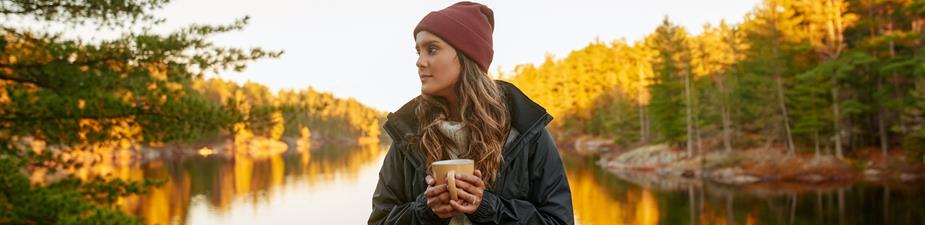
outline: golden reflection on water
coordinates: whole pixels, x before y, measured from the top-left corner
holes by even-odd
[[[140,180],[144,178],[154,178],[167,180],[163,185],[151,188],[142,195],[120,198],[118,202],[121,209],[132,214],[141,216],[146,224],[186,224],[189,218],[190,208],[198,204],[206,204],[209,219],[234,216],[229,213],[240,207],[257,209],[279,199],[270,199],[281,194],[299,196],[318,188],[339,188],[333,186],[356,183],[362,169],[374,166],[377,172],[379,164],[384,153],[378,143],[352,147],[322,146],[306,151],[293,151],[256,157],[246,153],[218,154],[203,156],[196,154],[179,158],[159,159],[146,162],[119,166],[108,163],[102,163],[75,171],[80,176],[91,176],[97,174],[111,174],[113,178],[132,180]],[[352,200],[358,205],[368,206],[371,200],[367,197]],[[328,204],[324,202],[306,202],[305,204]],[[374,187],[369,187],[370,197]],[[368,210],[367,206],[359,210]],[[285,191],[293,193],[281,193]]]
[[[568,168],[567,173],[572,194],[576,219],[578,224],[589,225],[627,224],[648,225],[659,224],[658,204],[651,191],[647,189],[630,189],[620,196],[613,196],[594,176],[594,170],[582,168]]]
[[[111,179],[140,180],[147,178],[164,179],[165,183],[140,195],[120,198],[117,204],[122,210],[141,217],[146,224],[364,224],[369,212],[372,195],[385,152],[383,146],[372,144],[349,147],[331,145],[325,146],[312,146],[293,144],[285,151],[275,150],[254,154],[254,150],[232,151],[217,149],[215,154],[200,155],[196,152],[182,156],[167,156],[144,162],[128,161],[123,157],[104,158],[93,166],[70,169],[72,173],[84,179],[101,174],[110,174]],[[641,186],[602,170],[591,162],[564,155],[577,224],[586,225],[625,224],[643,225],[666,224],[831,224],[837,221],[858,221],[844,224],[865,224],[865,215],[844,212],[863,210],[864,202],[849,204],[840,195],[833,192],[819,192],[809,195],[793,195],[793,202],[786,197],[750,197],[731,190],[694,188],[668,191]],[[899,206],[920,206],[921,199],[916,191],[894,192],[893,208],[916,208]],[[917,221],[921,216],[914,209],[894,212],[906,221]],[[37,180],[43,180],[44,171],[33,171]],[[883,196],[875,189],[873,194],[858,193],[865,196]]]

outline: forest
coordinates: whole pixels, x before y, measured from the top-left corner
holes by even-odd
[[[777,148],[790,152],[806,152],[842,158],[857,150],[872,148],[885,155],[890,151],[902,151],[911,158],[921,162],[925,148],[925,60],[922,44],[925,39],[925,2],[910,0],[765,0],[744,16],[742,23],[704,24],[700,34],[692,34],[666,17],[660,25],[642,40],[628,41],[623,39],[606,42],[598,40],[560,59],[550,55],[540,65],[526,64],[516,67],[515,72],[499,75],[513,82],[542,105],[555,117],[554,129],[565,134],[590,134],[608,138],[623,147],[668,143],[690,154],[713,150],[728,151],[765,147]]]

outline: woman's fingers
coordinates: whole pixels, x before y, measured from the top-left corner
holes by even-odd
[[[431,209],[438,217],[443,218],[447,218],[451,217],[458,212],[451,206],[452,205],[447,204],[436,207],[432,207]]]
[[[485,187],[478,187],[470,183],[466,182],[462,181],[464,182],[457,182],[456,186],[458,190],[462,190],[474,195],[481,196],[483,192],[484,188]]]
[[[457,191],[457,194],[459,198],[459,200],[463,201],[466,203],[475,205],[479,205],[480,201],[481,201],[481,197],[468,191],[462,189]]]
[[[457,193],[460,200],[450,200],[448,188],[446,184],[435,185],[435,180],[429,175],[425,177],[425,182],[429,185],[425,192],[428,207],[437,215],[441,218],[448,218],[459,212],[470,214],[475,212],[480,204],[482,195],[484,190],[484,184],[481,178],[482,174],[480,170],[476,170],[471,174],[457,174],[456,179]]]
[[[433,197],[441,194],[447,192],[447,185],[445,184],[440,184],[442,185],[433,186],[428,188],[425,192],[425,196],[429,198],[431,198]]]
[[[429,207],[430,206],[436,206],[436,204],[446,204],[450,199],[450,197],[449,192],[442,192],[442,193],[435,195],[437,196],[429,197],[427,198]],[[433,202],[433,204],[430,203]]]
[[[448,204],[450,198],[447,185],[445,184],[435,185],[435,180],[429,175],[425,176],[425,181],[428,186],[424,193],[427,200],[427,205],[438,217],[443,218],[447,218],[451,217],[457,213],[457,212],[452,206]]]
[[[483,183],[481,179],[475,176],[471,175],[458,175],[459,177],[456,184],[458,189],[463,189],[469,192],[478,196],[481,196],[485,188]]]
[[[456,177],[457,181],[463,181],[475,186],[484,188],[484,184],[482,180],[478,176],[466,174],[457,174]]]
[[[443,218],[448,218],[453,216],[457,212],[453,207],[448,204],[449,200],[449,196],[448,192],[444,192],[432,198],[427,198],[427,205],[438,217]]]
[[[451,213],[455,212],[455,210],[452,206],[448,204],[443,204],[445,205],[435,206],[437,207],[432,207],[432,209],[434,212],[435,213],[442,214],[447,213]]]
[[[449,204],[454,210],[468,214],[470,214],[474,213],[478,206],[479,205],[467,204],[462,202],[464,201],[455,201],[451,200]]]

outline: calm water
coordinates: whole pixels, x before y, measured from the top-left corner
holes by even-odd
[[[122,178],[137,179],[142,177],[169,178],[167,183],[141,196],[123,199],[121,203],[124,210],[143,217],[147,224],[365,224],[371,206],[370,201],[386,147],[373,145],[358,147],[317,147],[306,153],[287,153],[257,158],[245,156],[192,156],[150,161],[138,165],[114,168],[113,172]],[[657,178],[629,175],[617,176],[593,166],[593,160],[565,154],[566,163],[578,224],[887,224],[925,224],[925,192],[921,184],[884,186],[860,184],[809,188],[791,185],[763,186],[744,188],[732,188],[689,181],[663,181]]]

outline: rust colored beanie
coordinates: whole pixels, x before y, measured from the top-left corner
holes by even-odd
[[[493,11],[486,6],[478,3],[464,1],[456,3],[444,9],[431,12],[423,18],[415,28],[412,36],[416,36],[420,31],[425,30],[436,35],[477,63],[482,71],[487,73],[493,57],[492,36],[494,25]]]

